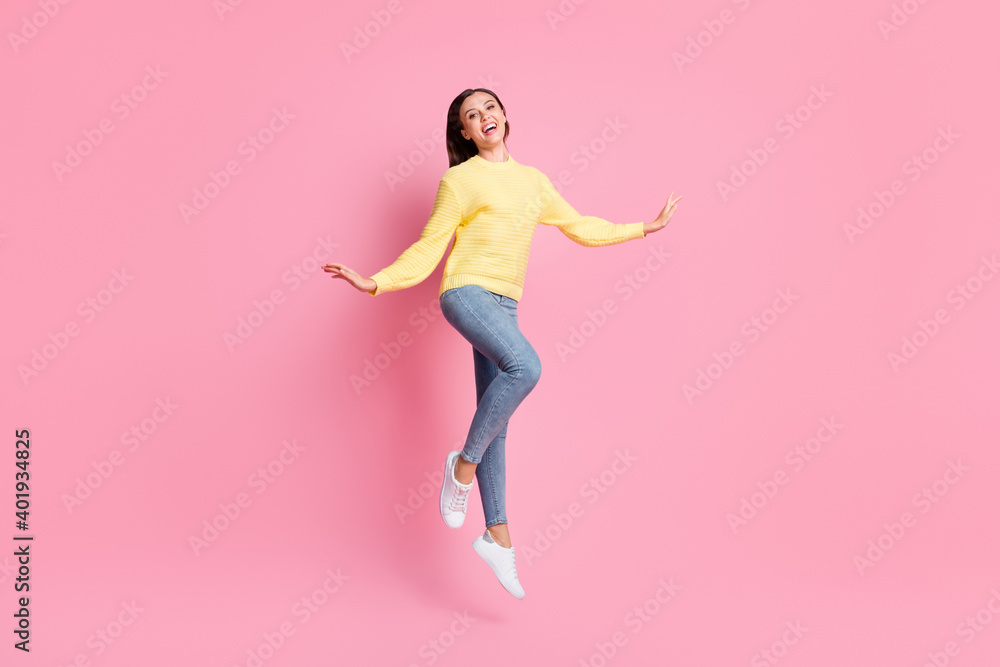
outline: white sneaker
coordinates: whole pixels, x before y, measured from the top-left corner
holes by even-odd
[[[491,568],[504,588],[517,599],[523,599],[525,595],[523,588],[517,578],[514,549],[513,547],[505,548],[495,542],[487,529],[483,536],[477,537],[472,546],[478,554]]]
[[[452,451],[447,458],[445,464],[439,504],[441,515],[446,525],[451,528],[458,528],[462,526],[465,520],[468,496],[473,484],[464,485],[458,482],[454,475],[455,467],[460,451]]]

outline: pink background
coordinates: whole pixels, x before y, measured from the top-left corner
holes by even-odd
[[[515,659],[576,665],[988,665],[1000,654],[1000,540],[997,536],[997,229],[997,4],[992,2],[630,2],[239,2],[163,2],[15,0],[5,3],[3,213],[0,225],[3,332],[0,598],[3,664],[86,665],[504,665]],[[507,441],[509,518],[526,599],[511,599],[469,546],[484,525],[477,492],[462,530],[444,528],[435,506],[442,459],[464,439],[476,401],[469,345],[434,311],[443,263],[418,287],[373,298],[319,272],[315,260],[342,261],[368,277],[394,260],[421,232],[447,161],[442,135],[447,105],[464,87],[495,89],[508,109],[511,155],[549,175],[576,210],[622,223],[653,220],[673,189],[685,197],[667,230],[612,248],[578,247],[552,227],[537,230],[518,317],[543,362],[543,379],[512,420]],[[31,653],[13,650],[15,435],[31,429]],[[180,210],[207,187],[212,196],[187,222]],[[882,214],[852,235],[860,206]],[[651,249],[671,254],[665,265],[652,264]],[[369,363],[371,384],[354,389]]]

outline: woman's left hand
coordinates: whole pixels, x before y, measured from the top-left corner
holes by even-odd
[[[676,209],[678,202],[682,199],[682,195],[674,198],[674,193],[672,192],[665,206],[657,217],[655,221],[648,223],[644,223],[643,231],[646,235],[664,228],[669,222]]]

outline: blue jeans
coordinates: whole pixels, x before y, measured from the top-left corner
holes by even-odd
[[[518,328],[516,307],[518,302],[509,297],[493,293],[478,285],[467,285],[447,290],[439,296],[443,316],[462,336],[472,344],[477,396],[477,406],[461,456],[468,462],[478,464],[476,471],[487,527],[507,522],[505,496],[505,441],[509,419],[517,407],[538,382],[541,370],[540,358]]]

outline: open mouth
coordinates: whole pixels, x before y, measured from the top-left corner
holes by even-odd
[[[497,123],[491,122],[485,126],[483,130],[483,134],[488,136],[496,133],[498,129]]]

